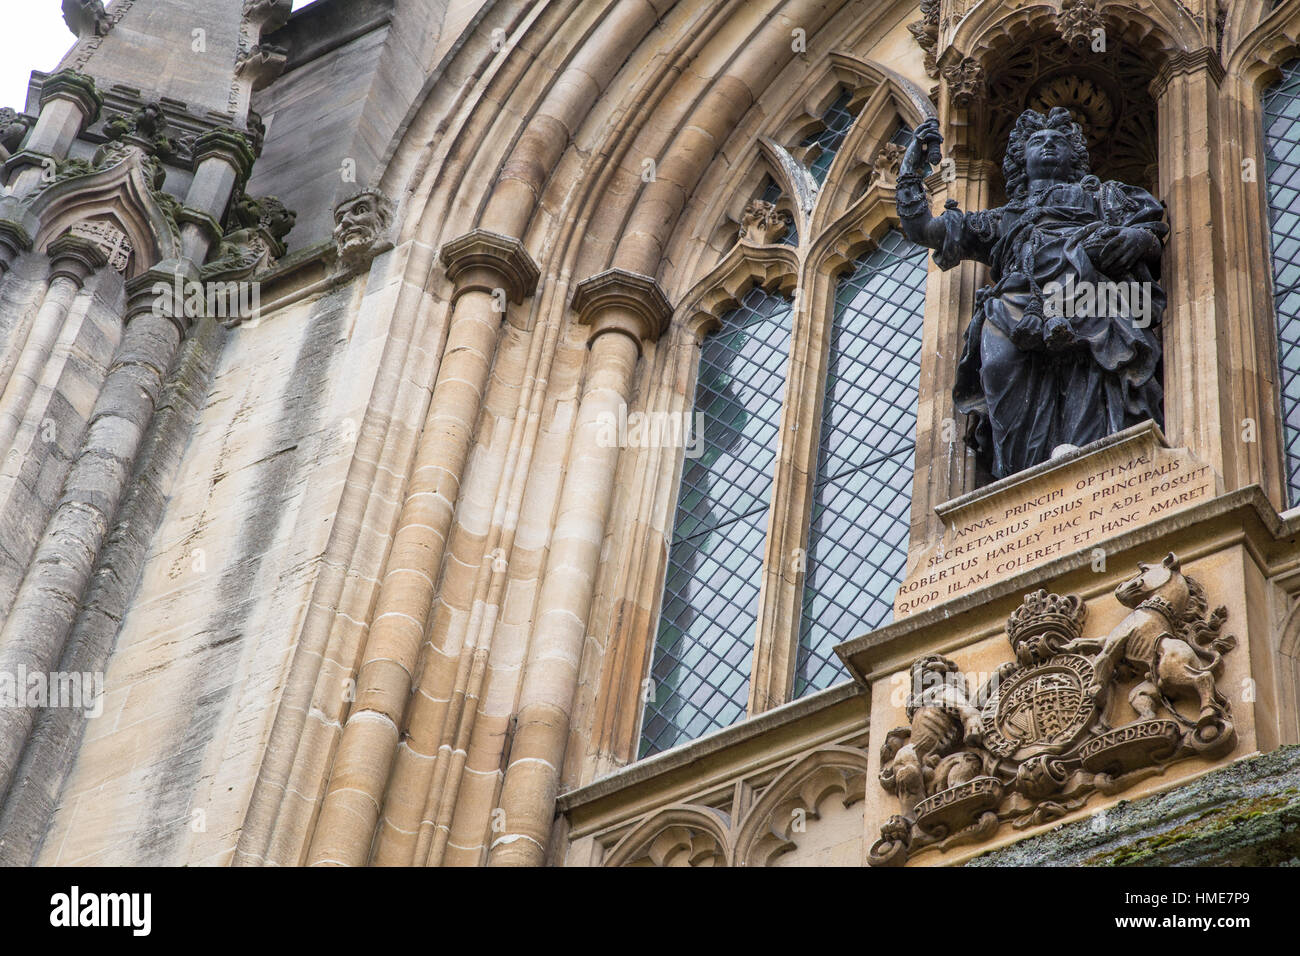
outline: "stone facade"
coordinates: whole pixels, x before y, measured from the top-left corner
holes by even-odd
[[[1260,96],[1300,47],[1300,2],[916,0],[864,4],[821,0],[320,0],[292,14],[286,0],[119,0],[65,5],[71,50],[0,118],[0,676],[76,674],[102,683],[90,706],[0,706],[0,862],[104,865],[905,865],[1294,861],[1294,751],[1300,737],[1300,512],[1287,509]],[[1098,174],[1140,181],[1166,206],[1163,430],[1143,424],[994,483],[979,472],[950,397],[964,329],[987,269],[975,261],[927,273],[907,554],[892,621],[837,645],[843,681],[801,697],[795,691],[809,531],[838,280],[893,229],[902,132],[935,118],[944,136],[944,160],[927,182],[931,202],[984,210],[1003,200],[998,165],[1010,118],[1026,107],[1066,107],[1104,131],[1091,147]],[[682,446],[606,442],[605,422],[627,413],[689,413],[703,342],[755,287],[795,302],[743,721],[642,760],[637,747],[684,461]],[[809,136],[841,96],[854,120],[815,177]],[[1138,562],[1195,584],[1125,602]],[[936,667],[961,679],[930,690],[911,681]],[[1211,813],[1218,780],[1236,802]]]

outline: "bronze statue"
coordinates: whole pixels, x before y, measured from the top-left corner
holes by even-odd
[[[957,409],[972,416],[967,439],[992,477],[1002,478],[1047,460],[1059,445],[1081,446],[1151,418],[1163,426],[1160,327],[1166,297],[1157,282],[1166,227],[1162,204],[1144,189],[1091,176],[1086,141],[1067,110],[1058,106],[1047,115],[1025,110],[1011,132],[1003,167],[1008,203],[1000,208],[964,213],[950,200],[941,216],[932,217],[922,177],[939,160],[942,138],[935,119],[921,123],[904,155],[897,181],[897,207],[906,236],[934,250],[936,263],[945,271],[965,259],[988,264],[992,284],[979,289],[952,391]]]

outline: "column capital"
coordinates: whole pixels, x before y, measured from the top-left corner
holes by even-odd
[[[196,166],[208,159],[214,157],[224,160],[234,169],[241,181],[247,178],[251,172],[256,156],[252,145],[247,136],[238,131],[222,128],[216,128],[206,131],[197,137],[193,150],[194,161]]]
[[[1215,87],[1219,86],[1225,75],[1225,69],[1217,52],[1212,47],[1204,47],[1190,52],[1178,51],[1170,55],[1158,71],[1149,85],[1150,94],[1158,100],[1163,94],[1174,77],[1193,73],[1206,72]]]
[[[651,277],[621,269],[613,268],[592,276],[578,284],[572,307],[579,313],[580,324],[591,325],[590,342],[605,331],[621,331],[633,338],[639,346],[658,339],[668,327],[674,309],[655,280]]]
[[[99,246],[87,239],[70,233],[65,233],[49,245],[47,250],[50,260],[49,276],[50,280],[60,277],[68,278],[79,288],[83,287],[86,280],[95,270],[107,264],[107,258]]]
[[[488,288],[468,275],[475,268],[490,270],[499,276],[510,300],[518,304],[535,292],[541,271],[518,239],[481,229],[476,229],[451,241],[442,246],[441,255],[449,278],[458,284],[457,295],[472,288]],[[468,280],[462,287],[462,279]]]
[[[84,116],[83,127],[92,123],[97,119],[103,103],[103,96],[98,90],[93,79],[89,76],[71,69],[67,69],[48,76],[42,85],[39,102],[42,110],[50,99],[65,99],[75,104]]]
[[[127,302],[126,323],[142,315],[149,314],[169,319],[177,328],[183,337],[193,317],[187,316],[185,304],[189,292],[201,277],[199,268],[189,259],[172,259],[157,265],[126,283]]]
[[[16,258],[23,252],[31,248],[33,240],[26,230],[19,224],[11,220],[0,218],[0,276],[6,273]]]

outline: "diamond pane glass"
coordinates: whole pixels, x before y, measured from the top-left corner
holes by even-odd
[[[849,110],[850,94],[843,90],[822,116],[823,129],[805,139],[801,145],[805,147],[817,147],[809,151],[810,162],[809,170],[819,184],[823,183],[828,170],[854,119],[854,115]]]
[[[1283,66],[1281,80],[1266,93],[1263,100],[1267,172],[1272,232],[1272,248],[1279,359],[1279,380],[1289,501],[1292,506],[1300,504],[1300,59]]]
[[[911,244],[896,230],[891,230],[837,287],[803,597],[801,633],[794,692],[797,697],[848,677],[833,651],[834,645],[885,623],[891,617],[894,594],[903,572],[907,553],[915,440],[916,411],[927,262],[926,250]]]
[[[703,344],[694,405],[697,423],[704,425],[700,456],[685,459],[671,543],[663,603],[644,715],[640,757],[656,753],[737,721],[745,716],[762,560],[791,333],[789,301],[754,288]]]

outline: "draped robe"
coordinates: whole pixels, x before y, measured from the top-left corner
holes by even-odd
[[[936,263],[945,270],[968,258],[989,265],[991,284],[980,289],[957,369],[953,394],[957,410],[971,416],[967,439],[994,478],[1005,477],[1048,459],[1056,446],[1086,444],[1151,418],[1163,427],[1160,328],[1165,298],[1145,260],[1121,274],[1104,275],[1093,263],[1083,243],[1101,226],[1128,226],[1149,230],[1160,240],[1167,233],[1162,205],[1144,189],[1090,176],[1077,183],[1056,184],[998,209],[965,213],[949,208],[940,217],[946,235],[935,255]],[[1074,293],[1106,283],[1141,283],[1147,298],[1131,297],[1117,309],[1074,307],[1069,295],[1055,298],[1068,304],[1064,316],[1077,342],[1059,353],[1040,345],[1023,351],[1012,342],[1012,333],[1033,301],[1042,302],[1054,282]]]

